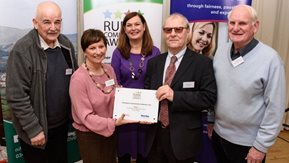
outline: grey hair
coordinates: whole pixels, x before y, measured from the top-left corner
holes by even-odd
[[[242,7],[246,9],[247,9],[247,10],[249,13],[251,17],[251,20],[255,23],[258,19],[256,10],[252,7],[248,5],[243,4],[239,4],[241,5],[238,5],[234,7],[233,8],[228,14],[227,17],[229,19],[233,11],[238,8]]]
[[[173,13],[166,19],[179,17],[183,19],[185,23],[187,28],[189,28],[189,22],[187,18],[183,15],[179,13]],[[163,25],[163,28],[164,26],[166,22],[166,20]]]

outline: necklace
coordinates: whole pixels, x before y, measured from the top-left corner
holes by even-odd
[[[96,85],[96,86],[101,92],[105,94],[109,94],[114,90],[115,86],[115,84],[109,89],[105,89],[107,90],[103,89],[106,87],[106,84],[101,84],[95,81],[95,80],[90,73],[90,71],[88,67],[86,62],[84,63],[85,65],[85,67],[88,72],[89,75],[92,80]],[[106,75],[108,79],[111,79],[109,75],[105,69],[104,70],[103,65],[101,65],[102,70],[103,70]]]
[[[139,67],[137,71],[138,72],[137,76],[135,72],[134,73],[135,68],[133,66],[132,60],[130,58],[128,59],[129,63],[129,69],[131,72],[131,77],[133,80],[137,80],[139,79],[142,72],[144,71],[142,70],[144,66],[145,55],[140,54],[142,55],[141,60],[139,64]]]

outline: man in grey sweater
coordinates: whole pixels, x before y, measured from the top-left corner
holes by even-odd
[[[67,162],[67,141],[68,123],[70,115],[69,83],[71,74],[77,67],[73,45],[64,35],[60,34],[62,18],[60,9],[58,5],[51,1],[39,3],[36,13],[36,17],[33,20],[34,28],[22,38],[17,41],[10,53],[7,64],[6,92],[7,96],[7,100],[12,111],[13,124],[20,139],[19,140],[24,158],[26,163],[63,163]]]
[[[214,67],[218,90],[214,129],[212,138],[217,159],[219,163],[258,163],[265,162],[265,156],[269,147],[273,145],[277,136],[278,136],[285,107],[285,80],[284,67],[281,59],[276,51],[254,38],[254,34],[257,32],[259,25],[256,12],[251,6],[243,5],[237,5],[228,15],[228,31],[229,37],[232,42],[218,49],[214,58]]]

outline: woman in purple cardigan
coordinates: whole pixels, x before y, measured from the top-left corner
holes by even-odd
[[[160,54],[160,50],[154,46],[145,18],[139,13],[135,12],[131,12],[125,16],[121,29],[118,40],[118,46],[114,51],[112,56],[112,60],[111,64],[114,69],[119,85],[128,88],[144,88],[144,79],[148,60],[156,55]],[[130,163],[131,158],[136,158],[138,163],[143,163],[148,162],[144,156],[145,139],[146,129],[146,125],[142,124],[127,124],[122,126],[117,127],[116,131],[117,135],[117,143],[118,163]]]

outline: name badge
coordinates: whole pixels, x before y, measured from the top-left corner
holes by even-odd
[[[183,88],[194,88],[195,86],[195,82],[193,81],[189,81],[191,82],[183,82]]]
[[[65,75],[71,75],[72,73],[72,69],[66,69]]]
[[[114,79],[112,79],[105,81],[105,83],[106,87],[111,86],[115,84]]]
[[[235,67],[245,62],[244,61],[244,60],[242,56],[241,56],[237,58],[231,62],[233,66],[234,67]]]

